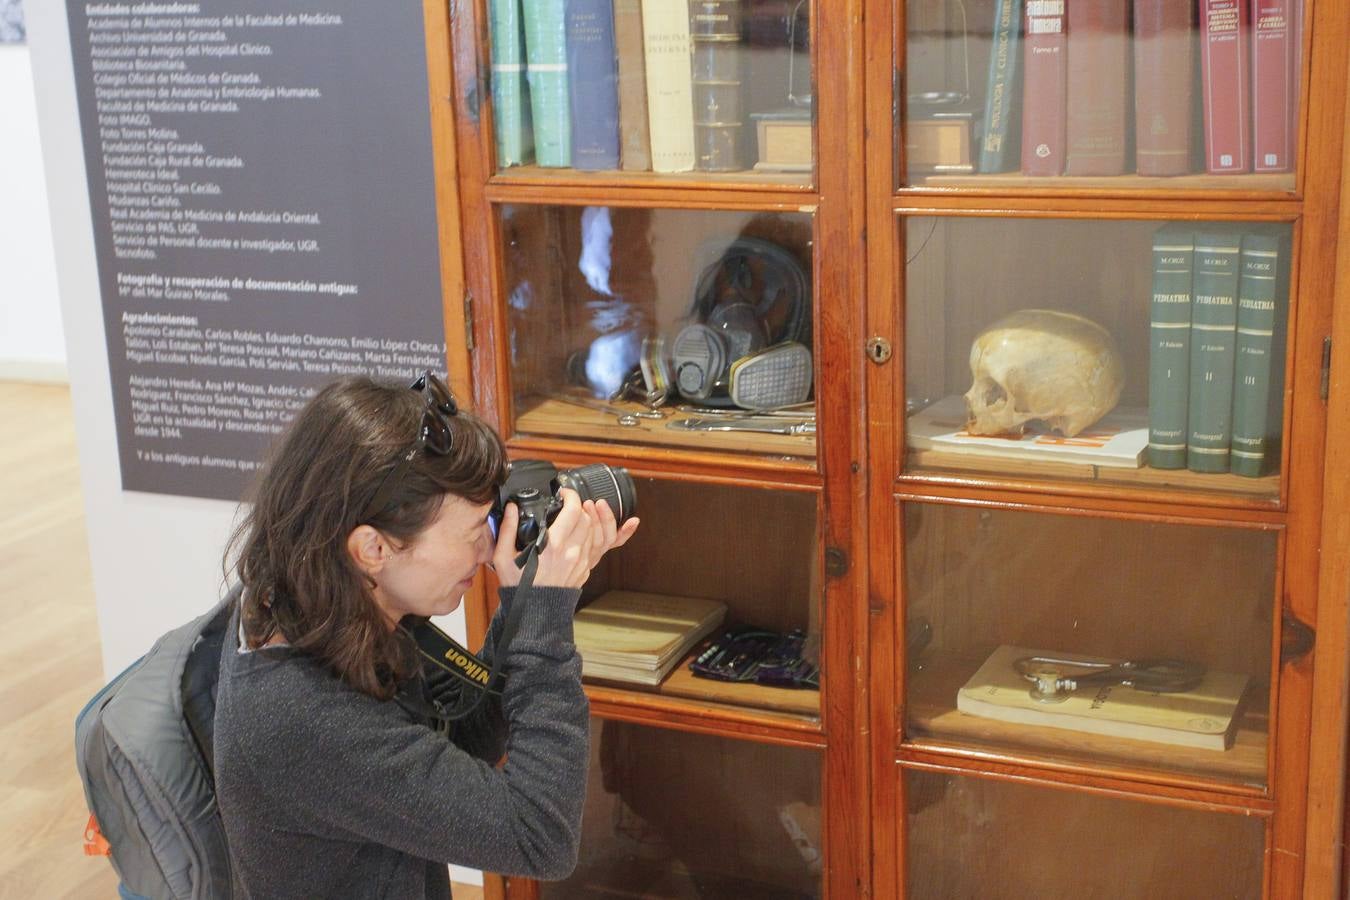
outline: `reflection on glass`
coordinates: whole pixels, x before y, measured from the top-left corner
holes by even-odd
[[[1278,494],[1291,257],[1288,226],[1245,223],[906,217],[907,442],[910,468],[974,469],[1008,474],[1273,496]]]
[[[592,719],[592,755],[579,864],[568,880],[540,885],[544,898],[659,897],[809,898],[820,896],[821,852],[820,758],[818,753]]]
[[[501,209],[517,432],[806,458],[815,457],[811,286],[812,224],[810,214],[694,211],[641,208],[508,206]]]
[[[489,0],[493,115],[498,167],[534,166],[552,169],[672,173],[765,173],[770,181],[808,179],[812,166],[810,8],[806,0],[708,0],[654,3],[637,0],[582,0],[542,3]]]
[[[924,634],[927,645],[912,642],[906,684],[906,735],[1056,759],[1087,760],[1125,768],[1178,771],[1233,783],[1265,784],[1276,537],[1270,532],[912,503],[905,505],[905,597],[909,636]]]
[[[916,898],[989,897],[1199,897],[1260,898],[1265,829],[1260,817],[1207,812],[969,777],[907,771],[903,773],[908,829],[906,897]]]
[[[1249,187],[1230,178],[1235,175],[1272,176],[1254,186],[1292,190],[1298,101],[1301,3],[1268,0],[1251,4],[1222,0],[1198,4],[1161,0],[1107,0],[1095,3],[1033,0],[922,0],[906,4],[904,119],[901,128],[905,165],[901,181],[912,184],[1071,186],[1089,179],[1108,187]]]
[[[819,717],[820,694],[809,680],[794,683],[793,675],[811,676],[819,666],[821,582],[817,564],[817,498],[814,493],[742,488],[645,478],[636,479],[637,511],[644,524],[621,553],[606,556],[588,584],[582,610],[593,598],[620,591],[674,598],[700,598],[726,605],[723,621],[708,637],[679,658],[657,685],[648,687],[628,679],[591,677],[588,665],[588,680],[613,684],[628,690],[655,690],[664,695],[812,718]],[[731,631],[740,636],[742,653],[724,657],[713,678],[696,676],[688,664]],[[775,649],[793,645],[800,665],[772,657]],[[633,633],[615,633],[615,640],[630,641]],[[795,632],[802,639],[795,646],[790,638]]]

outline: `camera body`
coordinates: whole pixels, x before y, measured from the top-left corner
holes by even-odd
[[[563,504],[559,491],[564,488],[574,489],[583,501],[588,499],[607,503],[613,511],[617,523],[621,525],[636,514],[635,484],[626,469],[598,463],[561,471],[545,460],[526,459],[513,462],[507,479],[498,492],[498,496],[488,517],[495,537],[507,503],[515,503],[519,511],[515,549],[522,551],[537,542],[540,536],[555,519]]]

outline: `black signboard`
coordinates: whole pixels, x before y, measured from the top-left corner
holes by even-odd
[[[203,0],[197,2],[67,2],[124,489],[237,500],[273,439],[317,388],[335,377],[358,373],[409,381],[421,368],[446,369],[422,4],[327,0]]]

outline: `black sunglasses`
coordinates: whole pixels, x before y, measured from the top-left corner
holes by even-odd
[[[400,457],[397,463],[381,480],[372,498],[363,511],[357,522],[366,522],[384,511],[412,461],[420,450],[439,456],[447,455],[452,450],[452,435],[449,418],[457,415],[458,406],[448,387],[438,376],[428,370],[411,384],[409,388],[421,394],[424,404],[417,439],[408,451]]]

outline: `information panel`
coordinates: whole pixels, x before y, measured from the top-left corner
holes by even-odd
[[[124,489],[238,500],[274,437],[320,385],[343,374],[367,374],[410,381],[420,369],[446,370],[422,4],[341,0],[203,0],[196,2],[67,2]]]

